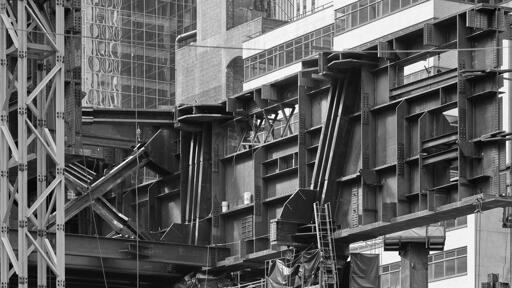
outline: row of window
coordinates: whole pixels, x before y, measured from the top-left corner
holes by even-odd
[[[167,17],[147,16],[143,14],[138,14],[126,12],[120,15],[116,14],[116,11],[107,11],[108,13],[103,12],[99,13],[98,8],[92,8],[83,11],[83,19],[85,23],[92,23],[99,26],[103,25],[107,25],[115,27],[125,27],[129,28],[153,31],[170,31],[173,23],[173,18]]]
[[[364,24],[397,11],[416,4],[424,0],[361,0],[340,8],[335,11],[335,21],[336,33],[341,33],[345,31]]]
[[[428,281],[433,281],[463,275],[467,273],[467,247],[459,248],[428,255]],[[400,284],[401,262],[396,262],[380,266],[380,278],[381,288],[400,288]]]
[[[126,47],[117,43],[109,43],[101,41],[91,41],[96,43],[92,43],[83,48],[86,55],[90,55],[100,59],[107,59],[127,61],[143,63],[157,64],[163,66],[168,66],[170,61],[168,52],[148,47],[142,47],[138,46]]]
[[[332,24],[284,43],[278,46],[269,49],[265,51],[252,56],[244,60],[244,77],[246,81],[272,71],[289,64],[293,63],[320,51],[325,50],[330,50],[332,46],[333,30]]]
[[[86,1],[85,6],[91,6],[97,9],[114,10],[126,11],[134,13],[143,13],[149,15],[154,15],[168,17],[174,16],[183,10],[187,10],[191,8],[195,8],[195,3],[181,3],[171,0],[148,0],[142,1],[120,0],[93,0],[91,1]],[[183,2],[191,2],[187,0]]]
[[[467,247],[463,247],[461,248],[455,249],[442,252],[430,255],[428,258],[429,267],[428,268],[428,277],[429,281],[437,280],[464,274],[467,272]]]
[[[127,77],[122,77],[109,75],[102,73],[92,73],[86,72],[84,79],[87,79],[84,82],[84,87],[101,90],[116,92],[122,91],[131,93],[132,89],[130,87],[135,86],[145,87],[147,89],[151,89],[155,88],[167,90],[171,89],[173,83],[166,81],[161,81],[149,80],[148,77],[141,78]]]
[[[136,107],[142,109],[152,109],[167,108],[171,104],[169,95],[166,93],[160,97],[136,94],[119,93],[113,92],[97,91],[90,89],[86,98],[83,99],[83,105],[88,106],[108,108],[131,109]]]

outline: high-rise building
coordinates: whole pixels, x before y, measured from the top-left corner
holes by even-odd
[[[83,1],[82,24],[82,88],[86,94],[82,103],[84,107],[91,107],[121,109],[169,109],[174,104],[175,94],[175,41],[177,36],[184,33],[195,29],[196,18],[195,11],[195,0],[180,1],[162,0],[136,1],[121,0],[113,1],[97,1],[90,0]]]

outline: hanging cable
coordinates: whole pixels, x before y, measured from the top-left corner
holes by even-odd
[[[108,283],[107,281],[105,267],[104,269],[103,255],[99,238],[97,225],[95,217],[94,210],[92,206],[94,202],[92,198],[91,193],[90,194],[88,190],[87,194],[89,195],[90,203],[91,216],[93,220],[93,223],[95,231],[96,238],[99,254],[100,262],[102,273],[105,288],[108,288]],[[87,168],[87,166],[85,154],[83,154],[83,166]],[[95,158],[93,170],[93,172],[96,166],[96,160]],[[81,148],[83,152],[84,150],[83,143],[81,143]]]
[[[105,287],[108,288],[108,285],[106,276],[106,272],[104,266],[103,255],[99,238],[98,230],[94,212],[94,210],[92,206],[94,202],[90,193],[86,193],[89,195],[90,200],[90,204],[89,206],[91,210],[91,215],[93,222],[93,223],[95,230],[95,235],[97,243],[99,254],[100,261],[102,272]]]
[[[434,53],[454,51],[473,51],[500,50],[510,48],[507,46],[488,46],[484,47],[458,48],[444,48],[422,49],[399,49],[381,50],[355,49],[335,50],[327,51],[333,53],[354,52],[375,54],[379,52],[398,53],[416,53],[429,52]],[[237,46],[215,45],[198,44],[192,43],[185,47],[189,47],[232,50],[257,51],[265,51],[274,47],[266,48],[249,47]],[[66,37],[84,39],[105,41],[109,41],[112,39],[100,38],[78,34],[60,33],[52,33],[55,35],[62,35]],[[131,43],[138,43],[138,45],[157,44],[162,44],[159,42],[155,41],[133,40],[132,38]],[[6,28],[7,30],[22,31],[33,33],[47,34],[45,32],[33,30],[14,28],[12,28]],[[162,51],[174,53],[175,49],[171,48],[159,49],[159,51]]]

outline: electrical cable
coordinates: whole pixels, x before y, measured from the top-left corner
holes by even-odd
[[[89,196],[90,200],[90,204],[89,206],[91,210],[91,216],[93,220],[93,224],[95,229],[95,234],[99,252],[101,268],[105,287],[108,288],[108,285],[106,276],[106,272],[104,266],[103,255],[99,238],[99,234],[95,217],[94,210],[92,206],[94,201],[92,198],[91,193],[87,193]]]
[[[351,48],[343,50],[329,50],[329,52],[336,53],[350,52],[365,53],[376,53],[380,52],[385,53],[415,53],[430,52],[435,53],[439,52],[460,51],[483,51],[497,49],[503,49],[510,48],[507,46],[487,46],[485,47],[457,48],[443,48],[421,49],[401,49],[379,50],[359,49]],[[215,49],[238,50],[251,51],[249,50],[261,51],[265,51],[275,47],[261,48],[252,47],[234,46],[214,45],[198,44],[192,43],[185,46],[185,47],[208,48]],[[112,39],[98,38],[90,36],[66,33],[51,33],[54,35],[63,35],[67,37],[72,37],[82,39],[86,39],[104,41],[113,41]],[[132,43],[141,43],[138,45],[157,44],[162,44],[162,42],[154,41],[135,40],[131,39],[129,45],[135,45]],[[22,31],[35,33],[48,34],[42,31],[14,28],[6,28],[6,30]],[[151,47],[157,50],[167,52],[175,52],[175,49],[159,48]],[[314,49],[312,50],[325,51],[325,49]],[[118,42],[121,44],[129,44],[125,42]]]
[[[100,262],[102,273],[105,288],[108,288],[108,284],[104,265],[102,249],[101,248],[101,244],[99,238],[98,230],[95,215],[94,210],[92,206],[94,202],[90,193],[86,192],[89,196],[90,202],[89,206],[91,210],[91,217],[93,218],[93,222],[98,249],[99,250]],[[87,168],[87,164],[85,154],[83,154],[83,166]],[[96,166],[96,160],[95,158],[93,170],[93,172]],[[84,150],[83,143],[81,143],[81,147],[82,151]]]

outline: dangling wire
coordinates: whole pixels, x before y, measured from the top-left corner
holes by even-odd
[[[98,233],[98,230],[96,221],[93,206],[92,208],[93,202],[93,201],[91,193],[87,192],[89,196],[90,200],[90,204],[89,206],[91,210],[91,216],[93,220],[93,222],[97,244],[100,258],[100,262],[102,273],[105,288],[108,288],[108,284],[106,276],[106,272],[104,266],[102,251]],[[83,155],[83,166],[87,168],[86,158],[84,153],[82,153]],[[96,158],[95,160],[93,170],[93,172],[96,166]],[[82,142],[82,151],[84,151],[83,144]]]
[[[105,267],[104,269],[103,255],[99,238],[97,225],[94,212],[92,205],[93,205],[93,201],[92,197],[90,193],[86,193],[89,195],[90,201],[91,216],[93,221],[93,225],[94,225],[96,239],[99,252],[101,268],[105,287],[108,288],[108,286],[106,276]]]

